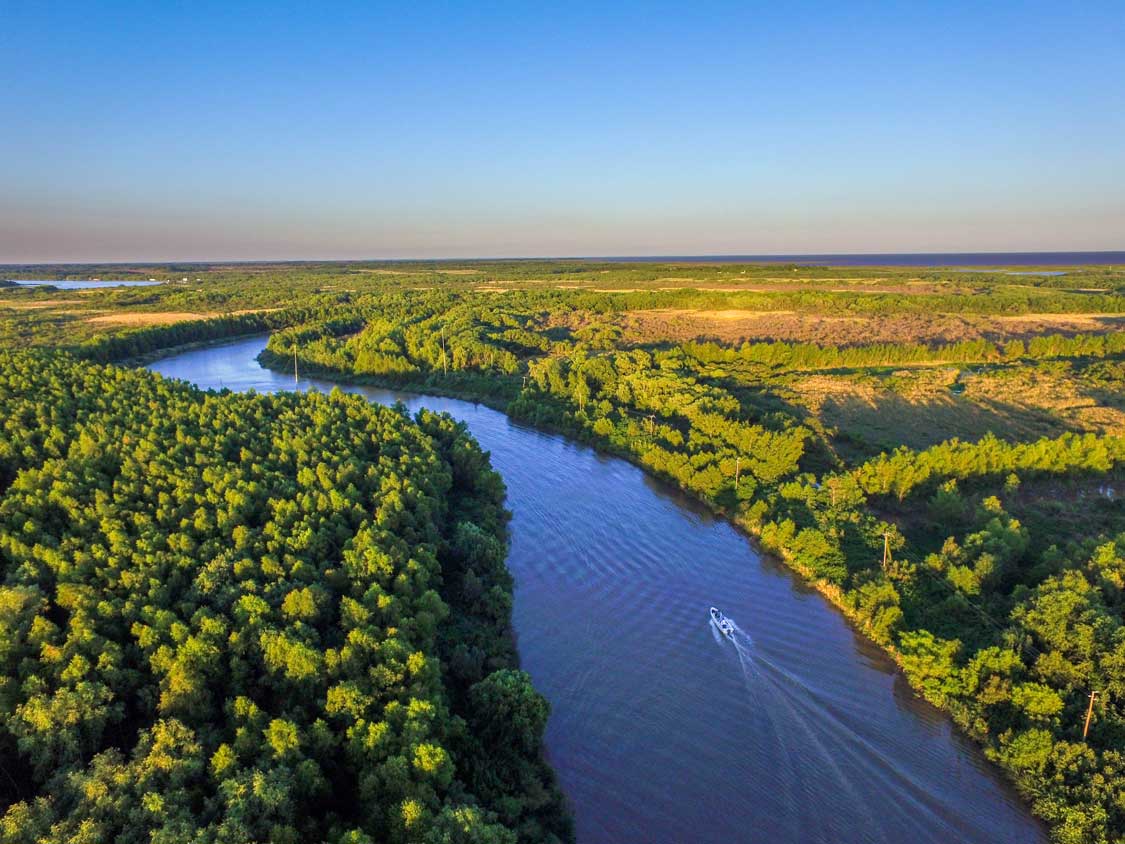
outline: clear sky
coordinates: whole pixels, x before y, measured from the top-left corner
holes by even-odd
[[[437,3],[40,2],[0,0],[0,262],[60,261],[1124,249],[1125,245],[1125,2],[753,3]]]

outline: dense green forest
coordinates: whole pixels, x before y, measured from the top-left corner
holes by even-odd
[[[5,610],[4,756],[20,760],[10,773],[5,835],[70,837],[85,822],[113,837],[162,826],[165,841],[197,828],[228,836],[303,840],[550,840],[569,831],[539,748],[546,706],[515,667],[507,631],[509,603],[500,484],[465,433],[438,416],[414,420],[343,397],[299,398],[203,394],[100,362],[130,362],[166,348],[271,331],[263,364],[351,380],[475,398],[638,463],[724,514],[815,585],[897,660],[918,692],[945,709],[1001,765],[1060,843],[1125,841],[1125,332],[1125,274],[1110,268],[1077,268],[1062,277],[892,269],[732,265],[652,265],[533,262],[122,268],[169,284],[58,300],[59,291],[4,290],[0,344],[61,347],[4,367],[7,415],[0,464]],[[74,730],[35,732],[73,707]],[[1090,692],[1098,691],[1088,733],[1083,733]],[[105,786],[110,781],[131,783],[127,797]]]
[[[416,418],[348,396],[207,394],[141,371],[93,365],[59,353],[0,352],[0,402],[5,410],[0,437],[0,744],[3,841],[539,842],[569,838],[569,821],[540,747],[548,706],[517,667],[509,627],[512,585],[506,571],[504,486],[472,439],[450,418],[426,413]]]

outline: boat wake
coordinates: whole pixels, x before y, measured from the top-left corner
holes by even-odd
[[[806,799],[826,790],[827,783],[816,784],[805,780],[793,767],[792,756],[796,749],[786,737],[793,729],[805,737],[798,747],[814,749],[821,762],[820,769],[829,779],[832,787],[869,821],[867,828],[871,840],[880,840],[874,809],[863,797],[853,781],[854,772],[882,782],[895,797],[896,809],[929,815],[934,826],[956,832],[941,802],[883,752],[876,743],[861,734],[862,725],[849,723],[853,719],[836,704],[792,672],[760,653],[751,636],[731,619],[723,617],[730,632],[724,633],[712,618],[711,629],[717,644],[732,647],[737,657],[751,709],[780,751],[780,760],[792,797]],[[831,840],[827,830],[808,830],[816,840]],[[844,767],[853,772],[850,777]]]

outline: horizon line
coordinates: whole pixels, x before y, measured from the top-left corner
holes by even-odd
[[[51,266],[122,266],[153,267],[173,265],[209,266],[219,264],[246,265],[274,264],[429,263],[455,263],[556,261],[655,262],[717,262],[752,263],[791,262],[795,259],[806,260],[839,258],[972,257],[1021,256],[1031,257],[1066,256],[1120,256],[1125,263],[1125,249],[1099,249],[1095,250],[1010,250],[962,251],[840,252],[654,254],[648,255],[509,255],[466,257],[429,257],[285,258],[237,258],[134,260],[53,260],[0,263],[0,268]],[[1033,261],[1010,265],[1051,265],[1047,262]],[[1068,265],[1083,262],[1066,261]]]

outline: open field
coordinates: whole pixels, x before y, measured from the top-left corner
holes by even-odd
[[[189,312],[136,312],[114,313],[88,317],[85,322],[101,325],[136,326],[159,325],[166,325],[178,322],[201,320],[216,316],[216,314],[205,314]]]
[[[226,314],[219,312],[204,313],[165,311],[126,311],[87,317],[86,322],[92,324],[137,327],[159,325],[169,325],[181,322],[189,322],[216,318],[228,315],[238,316],[246,314],[274,312],[279,309],[251,309],[233,311]]]
[[[838,448],[849,454],[868,456],[902,445],[921,450],[953,437],[975,442],[990,433],[1012,440],[1028,440],[1071,432],[1125,435],[1125,409],[1107,403],[1096,388],[1068,369],[1047,367],[983,370],[935,365],[867,374],[844,375],[816,373],[790,377],[777,387],[778,394],[813,414],[830,433]]]
[[[969,339],[1024,339],[1043,334],[1073,334],[1125,330],[1125,317],[1119,314],[1024,314],[1012,316],[988,316],[945,313],[874,316],[845,316],[799,313],[784,311],[653,309],[632,311],[622,315],[617,321],[626,340],[637,343],[706,340],[733,343],[780,340],[838,345],[890,342],[946,343]]]
[[[0,299],[0,306],[12,310],[34,310],[48,308],[55,308],[79,305],[83,305],[83,301],[79,299],[53,299],[47,298],[33,301],[7,301]]]

